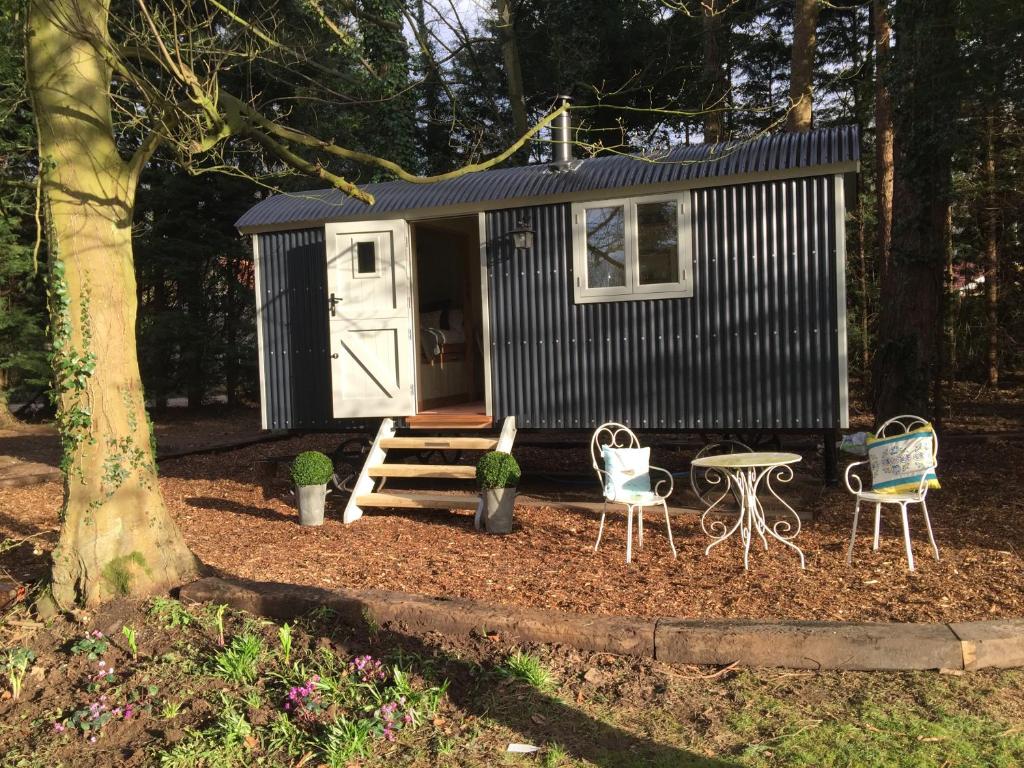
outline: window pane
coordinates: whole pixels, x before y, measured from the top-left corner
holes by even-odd
[[[360,274],[371,274],[376,272],[376,266],[375,243],[372,241],[357,242],[357,272]]]
[[[662,201],[650,203],[637,204],[639,279],[640,285],[675,283],[679,282],[679,263],[677,205],[675,201]]]
[[[612,207],[590,208],[586,210],[587,244],[587,288],[621,287],[626,285],[625,248],[625,209],[621,206]]]

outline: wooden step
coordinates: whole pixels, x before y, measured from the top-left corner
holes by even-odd
[[[453,509],[476,510],[479,502],[479,496],[466,494],[447,494],[420,492],[394,492],[364,494],[355,498],[356,504],[361,507],[411,508],[416,509]]]
[[[420,464],[383,464],[367,468],[368,474],[372,477],[401,478],[435,478],[458,479],[475,479],[476,473],[475,467],[471,465],[442,465]]]
[[[494,450],[497,446],[499,441],[495,438],[483,437],[432,437],[392,437],[382,439],[379,444],[383,449],[451,449],[474,450]]]
[[[444,430],[449,429],[489,429],[494,425],[491,417],[485,414],[432,414],[428,413],[405,417],[405,421],[409,428],[416,429]]]

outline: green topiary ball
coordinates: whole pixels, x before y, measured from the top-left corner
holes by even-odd
[[[484,455],[477,464],[476,475],[479,486],[484,489],[507,488],[517,486],[521,476],[521,470],[516,460],[512,455],[502,452],[494,451]]]
[[[307,451],[297,455],[291,466],[291,476],[293,483],[297,486],[324,485],[332,478],[334,470],[333,463],[329,457],[318,451]]]

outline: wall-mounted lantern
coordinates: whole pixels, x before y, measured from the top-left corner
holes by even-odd
[[[516,225],[516,228],[512,229],[508,234],[511,236],[514,247],[517,251],[526,250],[532,250],[534,243],[534,231],[526,220],[519,220]]]

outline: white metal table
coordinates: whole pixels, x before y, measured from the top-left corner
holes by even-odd
[[[789,504],[782,499],[772,486],[772,481],[789,482],[793,477],[792,465],[800,461],[802,457],[794,453],[774,452],[753,452],[701,457],[693,460],[690,468],[705,468],[705,479],[712,487],[712,493],[722,492],[707,508],[701,518],[701,529],[714,540],[706,547],[705,554],[735,534],[739,535],[743,546],[745,570],[749,567],[749,552],[752,539],[757,534],[767,551],[769,536],[796,551],[800,557],[801,568],[805,568],[804,552],[791,540],[799,534],[801,527],[800,518]],[[758,497],[758,490],[763,485],[787,511],[788,515],[770,524],[766,521],[763,505]],[[721,502],[729,495],[734,495],[740,506],[737,520],[731,524],[720,519],[709,519]]]

